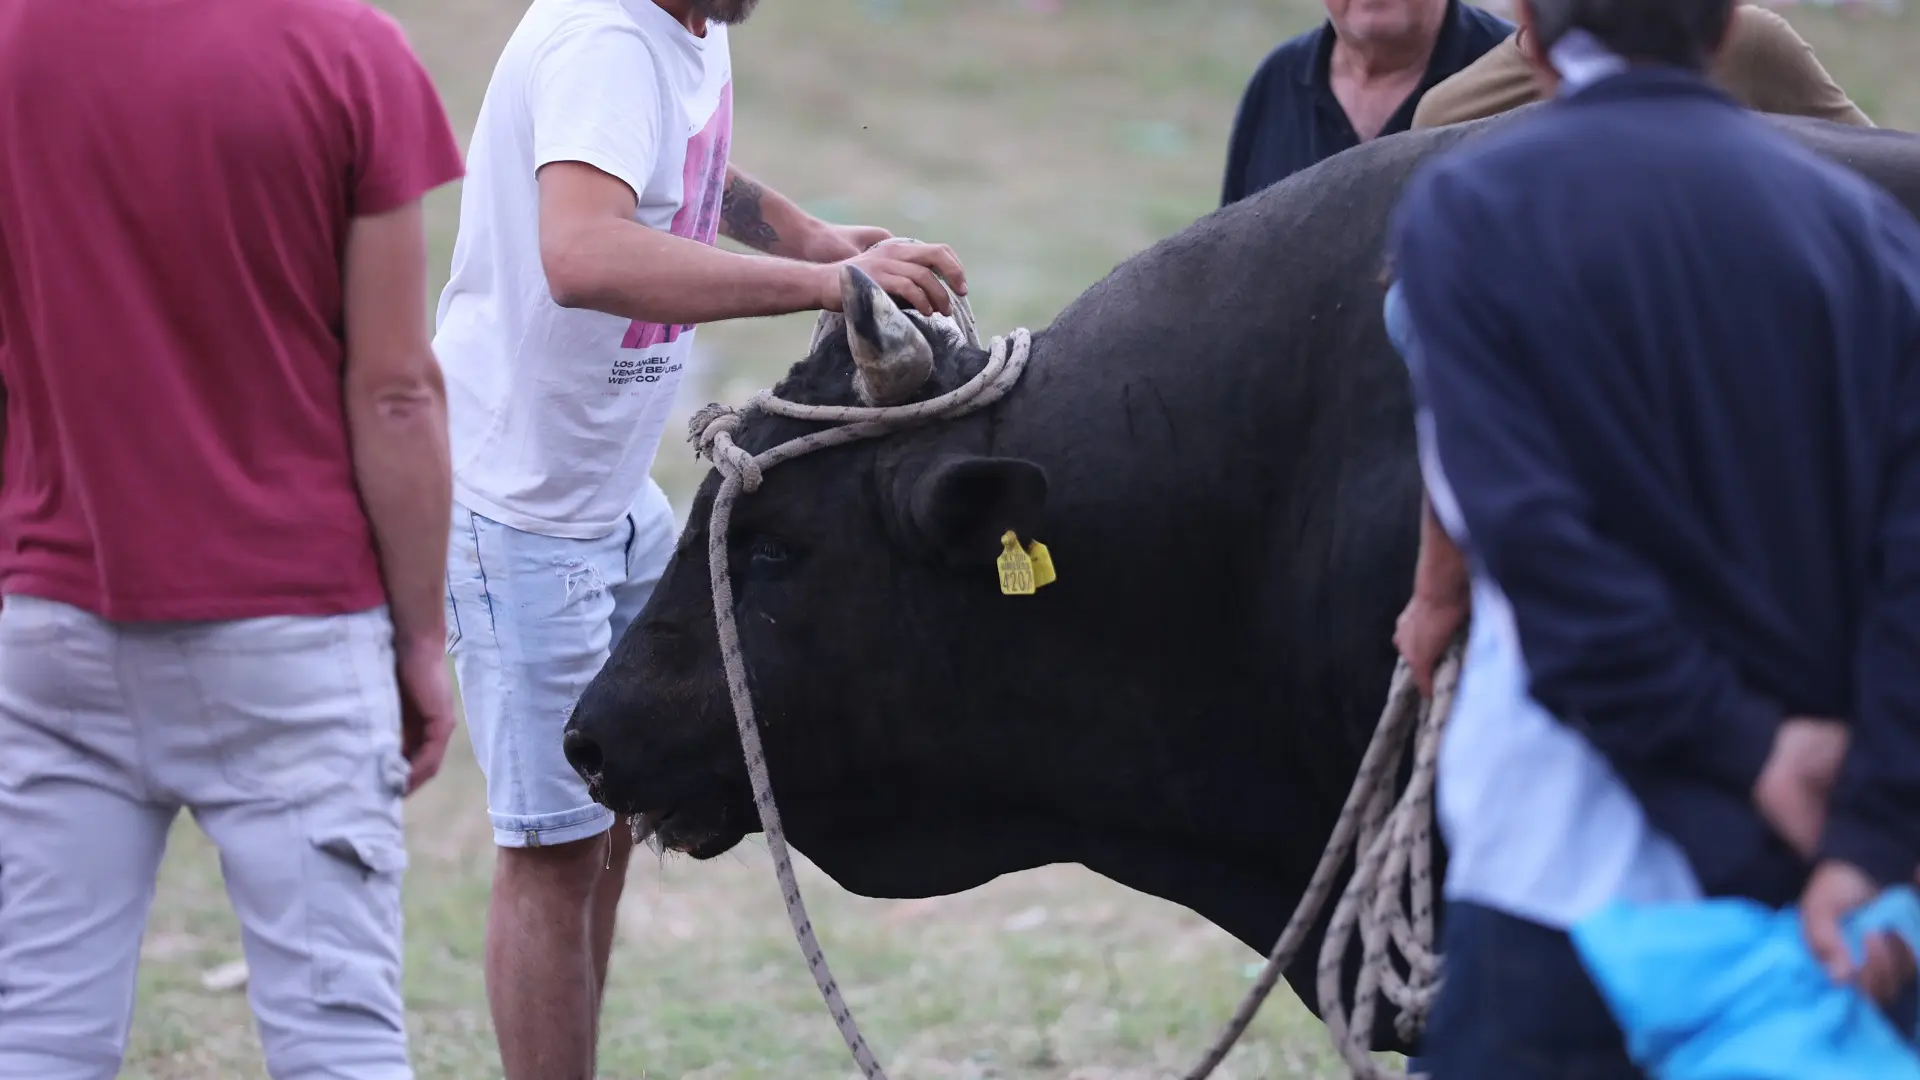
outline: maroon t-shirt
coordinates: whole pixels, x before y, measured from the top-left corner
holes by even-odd
[[[371,532],[354,483],[343,405],[342,257],[350,219],[396,209],[462,174],[461,154],[430,80],[391,18],[356,0],[24,0],[0,4],[0,377],[6,393],[6,436],[0,464],[0,592],[52,598],[116,620],[191,620],[346,613],[384,601]]]

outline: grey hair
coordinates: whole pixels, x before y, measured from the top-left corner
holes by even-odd
[[[1724,37],[1737,0],[1526,0],[1532,13],[1534,29],[1542,48],[1549,49],[1571,30],[1580,29],[1591,34],[1612,51],[1629,60],[1660,63],[1700,70]]]

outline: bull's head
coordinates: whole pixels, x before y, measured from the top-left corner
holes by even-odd
[[[770,469],[761,488],[735,503],[728,545],[737,623],[777,793],[794,843],[825,866],[824,846],[852,842],[878,822],[857,822],[878,800],[901,817],[952,815],[956,803],[939,778],[958,774],[973,757],[1015,754],[1023,741],[1010,714],[1003,744],[974,702],[1005,662],[990,654],[1013,647],[1003,620],[1030,615],[1053,598],[1002,596],[993,564],[1006,530],[1034,538],[1046,497],[1047,477],[1038,464],[990,451],[995,417],[1013,398],[973,416],[812,454]],[[699,491],[677,550],[645,609],[615,647],[567,724],[567,754],[604,804],[648,818],[668,847],[700,857],[719,855],[757,827],[721,664],[709,590],[708,524],[719,475],[711,473]],[[775,390],[784,399],[815,404],[896,404],[946,393],[976,374],[987,360],[946,322],[903,311],[865,275],[850,269],[844,276],[844,334],[828,334]],[[734,436],[739,445],[756,454],[818,425],[756,414]],[[964,856],[952,868],[968,874]]]

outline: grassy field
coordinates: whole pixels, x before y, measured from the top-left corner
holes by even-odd
[[[984,331],[1039,325],[1119,261],[1213,207],[1227,127],[1244,78],[1271,44],[1313,22],[1309,0],[1058,0],[772,0],[734,37],[738,109],[736,161],[821,215],[953,244],[966,261]],[[845,895],[810,869],[804,875],[825,942],[867,1031],[898,1080],[1150,1080],[1190,1063],[1243,990],[1254,955],[1191,914],[1066,866],[1006,878],[968,894],[928,902],[882,903]],[[829,1078],[853,1075],[788,934],[762,847],[709,864],[636,858],[607,1007],[602,1075],[611,1078]],[[411,802],[408,997],[420,1076],[471,1080],[498,1075],[479,963],[491,852],[480,782],[463,736],[444,776]],[[238,957],[238,940],[208,844],[183,820],[173,840],[147,942],[128,1076],[146,1080],[203,1080],[264,1075],[242,994],[202,989],[202,974]],[[1920,81],[1909,60],[1920,43],[1920,15],[1851,17],[1795,8],[1789,14],[1854,97],[1884,126],[1920,127]],[[471,124],[497,51],[524,7],[523,0],[385,0],[407,25],[463,132]],[[713,397],[736,401],[777,374],[804,349],[810,319],[792,317],[704,329],[695,375],[681,395],[682,415]],[[1276,1000],[1222,1078],[1331,1078],[1341,1075],[1320,1028],[1290,999]],[[680,504],[699,475],[673,424],[657,472]],[[431,203],[440,279],[451,246],[458,194],[446,190]]]

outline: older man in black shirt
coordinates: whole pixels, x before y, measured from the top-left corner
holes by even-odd
[[[1245,198],[1337,152],[1379,136],[1407,130],[1423,93],[1479,58],[1514,32],[1510,22],[1458,0],[1325,0],[1329,18],[1321,27],[1281,44],[1262,63],[1245,91],[1231,135],[1222,199],[1223,206]]]

